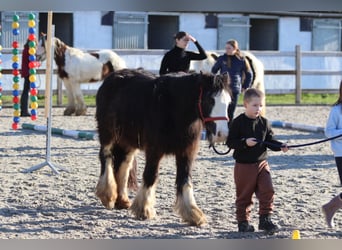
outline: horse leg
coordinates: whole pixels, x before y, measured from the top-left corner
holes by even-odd
[[[136,196],[130,209],[137,219],[152,219],[155,215],[155,207],[154,209],[155,201],[155,196],[156,182],[158,174],[159,163],[161,158],[163,154],[159,152],[149,152],[146,149],[146,163],[143,175],[143,181],[141,186]]]
[[[117,199],[117,184],[114,177],[114,167],[113,163],[112,144],[109,144],[105,146],[101,146],[99,155],[101,164],[101,173],[96,188],[96,196],[99,197],[103,205],[108,209],[112,209],[114,206]]]
[[[115,205],[115,208],[120,209],[125,209],[130,207],[131,203],[128,197],[128,181],[133,164],[134,158],[136,152],[137,151],[133,150],[127,153],[125,153],[125,157],[120,156],[122,149],[117,149],[119,150],[114,149],[114,159],[115,177],[117,185],[118,195]]]
[[[68,80],[70,79],[63,79],[64,85],[66,89],[68,102],[66,109],[64,110],[64,114],[65,116],[69,116],[75,113],[76,108],[75,105],[75,101],[74,94],[71,81]]]
[[[76,82],[73,86],[74,93],[76,101],[76,110],[75,112],[76,116],[85,115],[87,110],[87,108],[84,101],[84,97],[82,92],[80,84],[78,82],[76,85]]]
[[[176,154],[177,175],[176,178],[176,189],[177,195],[175,207],[175,211],[181,216],[183,220],[191,225],[197,226],[201,226],[207,222],[205,215],[197,205],[193,193],[193,188],[191,178],[191,170],[192,166],[198,146],[196,145],[191,145],[185,152],[181,152]]]

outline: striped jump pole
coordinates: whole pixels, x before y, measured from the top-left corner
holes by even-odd
[[[282,128],[286,128],[303,131],[312,132],[319,132],[324,133],[325,128],[323,127],[309,125],[293,123],[286,122],[280,121],[270,121],[271,126],[273,127]]]
[[[88,132],[73,130],[69,130],[58,128],[51,128],[51,133],[57,135],[76,138],[81,139],[91,140],[95,140],[98,138],[97,133]],[[22,126],[23,129],[35,130],[36,131],[46,132],[47,130],[47,126],[41,125],[36,125],[27,123],[23,123]]]

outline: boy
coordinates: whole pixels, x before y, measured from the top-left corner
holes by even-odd
[[[252,198],[254,192],[259,201],[259,230],[264,230],[268,233],[273,233],[278,230],[278,226],[271,221],[271,216],[273,209],[274,191],[271,178],[269,166],[267,160],[267,148],[276,151],[281,151],[286,152],[288,149],[286,145],[274,139],[272,130],[266,118],[260,116],[263,100],[265,98],[263,93],[257,89],[251,88],[245,92],[243,101],[244,101],[245,112],[233,120],[230,127],[229,135],[227,141],[228,146],[234,150],[233,156],[235,160],[234,177],[236,188],[236,216],[238,223],[238,228],[239,232],[254,232],[254,227],[249,224],[251,208],[253,203]],[[274,145],[268,145],[259,143],[255,140],[268,142]]]

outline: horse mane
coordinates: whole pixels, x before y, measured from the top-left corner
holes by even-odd
[[[68,77],[68,73],[64,70],[65,66],[65,53],[67,49],[67,45],[59,39],[57,38],[55,38],[53,39],[54,43],[54,58],[56,63],[58,67],[58,74],[60,78],[66,78]]]

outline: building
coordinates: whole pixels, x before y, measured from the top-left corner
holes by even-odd
[[[313,55],[303,59],[302,70],[330,70],[337,71],[342,69],[341,32],[342,12],[259,12],[231,13],[227,12],[217,13],[191,12],[155,12],[91,11],[53,12],[53,23],[55,27],[55,36],[71,46],[83,49],[114,49],[121,53],[129,67],[143,67],[149,70],[157,71],[160,63],[161,57],[165,51],[173,46],[173,35],[180,30],[187,31],[199,40],[202,46],[207,50],[222,50],[227,40],[233,38],[239,41],[240,48],[244,50],[252,50],[265,65],[265,69],[275,70],[287,70],[295,68],[295,60],[283,53],[295,51],[295,45],[300,45],[303,52],[318,52],[318,56]],[[19,40],[23,44],[27,37],[27,12],[1,12],[2,35],[0,39],[3,48],[10,48],[13,37],[11,30],[12,17],[14,13],[20,15],[21,29]],[[304,89],[336,89],[342,76],[337,74],[329,76],[330,75],[303,75],[302,80]],[[267,90],[294,89],[294,76],[272,76],[268,75],[265,80]],[[47,27],[47,13],[36,13],[37,31],[46,33]],[[195,49],[191,43],[189,50]],[[143,49],[143,54],[139,54]],[[132,51],[137,51],[133,55]]]

